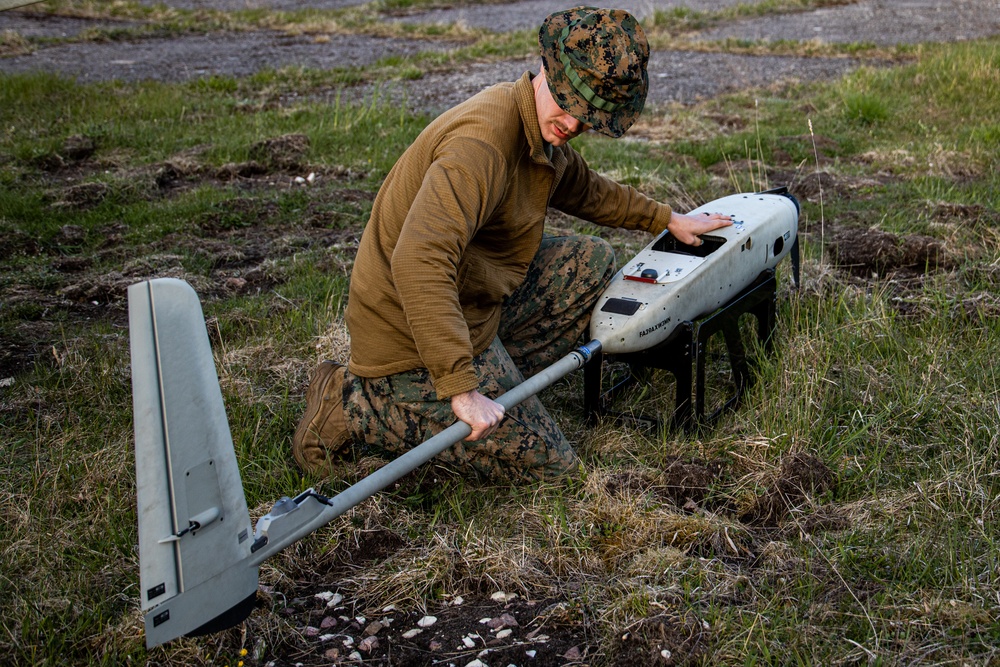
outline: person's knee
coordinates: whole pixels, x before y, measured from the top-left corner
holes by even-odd
[[[614,250],[606,240],[593,236],[578,236],[579,249],[577,256],[589,275],[591,283],[602,287],[608,283],[615,272],[615,264],[616,260]]]

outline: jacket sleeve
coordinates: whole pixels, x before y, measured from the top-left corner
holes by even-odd
[[[505,167],[503,158],[493,149],[475,139],[463,138],[450,141],[440,148],[425,176],[407,216],[391,258],[392,279],[421,360],[429,371],[439,399],[479,388],[479,381],[472,367],[473,352],[468,325],[465,320],[459,298],[459,266],[465,249],[478,230],[488,219],[502,197]]]
[[[550,206],[567,213],[603,226],[640,230],[658,234],[666,229],[671,217],[671,208],[647,196],[630,186],[621,184],[592,170],[581,155],[568,145],[560,148],[566,160],[566,166],[550,200]]]

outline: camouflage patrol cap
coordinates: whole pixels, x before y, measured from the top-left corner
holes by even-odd
[[[643,107],[648,87],[647,63],[649,55],[648,44],[643,30],[635,18],[625,10],[583,6],[553,13],[544,20],[539,32],[540,51],[550,92],[561,109],[600,133],[619,138],[637,119]]]

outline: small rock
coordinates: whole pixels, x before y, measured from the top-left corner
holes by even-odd
[[[374,621],[365,628],[364,633],[367,637],[368,636],[376,635],[379,631],[383,629],[384,625],[378,621]]]
[[[325,651],[324,656],[327,660],[335,661],[339,658],[340,652],[338,648],[332,648]]]
[[[351,636],[346,636],[342,643],[345,647],[349,647],[353,645],[354,644],[354,640]]]
[[[533,659],[536,655],[536,651],[534,650],[528,650],[525,652],[528,657]]]
[[[330,641],[334,639],[339,635],[331,633],[329,634],[324,634],[319,636],[319,642],[325,642]]]
[[[660,651],[661,658],[662,657],[667,660],[671,659],[672,655],[672,652],[668,649],[664,649]]]
[[[568,660],[574,661],[578,660],[584,656],[577,645],[567,650],[563,657]]]
[[[454,606],[459,606],[464,603],[464,598],[461,596],[455,596],[457,597],[453,598],[450,604]]]
[[[505,627],[516,627],[519,625],[516,619],[510,613],[505,613],[500,616],[489,620],[486,625],[495,630],[501,629]]]
[[[468,663],[467,663],[465,667],[488,667],[482,661],[477,658],[472,661]]]
[[[434,640],[430,640],[428,647],[430,651],[437,651],[441,649],[443,645],[440,641]]]
[[[320,629],[328,629],[336,626],[338,622],[336,618],[328,616],[323,618],[321,622]]]
[[[306,636],[313,637],[317,636],[321,634],[320,629],[312,626],[307,626],[303,631]]]
[[[371,653],[378,648],[379,642],[378,638],[374,636],[368,636],[359,643],[358,648],[361,651],[365,653]]]
[[[327,608],[333,608],[341,604],[343,600],[343,596],[339,594],[334,594],[334,596],[327,601]]]
[[[359,662],[363,660],[363,656],[357,651],[353,651],[348,657],[352,660],[355,661],[359,661]]]
[[[476,645],[475,641],[473,640],[471,636],[466,636],[461,639],[466,648],[474,648]]]
[[[338,593],[335,593],[331,591],[325,591],[314,594],[314,598],[321,600],[328,603],[331,601],[336,600],[338,603],[343,600],[343,596]]]
[[[401,636],[405,639],[411,639],[422,633],[423,629],[419,628],[415,628],[404,632]]]
[[[517,593],[508,593],[500,591],[493,594],[490,598],[494,601],[504,603],[509,602],[517,598]]]
[[[512,630],[508,628],[501,630],[496,633],[496,639],[504,639],[512,634]]]
[[[426,628],[432,626],[437,622],[437,618],[433,616],[425,616],[417,621],[417,625],[422,628]]]

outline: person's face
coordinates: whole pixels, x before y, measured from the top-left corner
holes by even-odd
[[[541,132],[542,138],[553,146],[560,146],[589,129],[589,126],[563,111],[554,100],[545,79],[545,74],[543,70],[534,80],[536,111]]]

